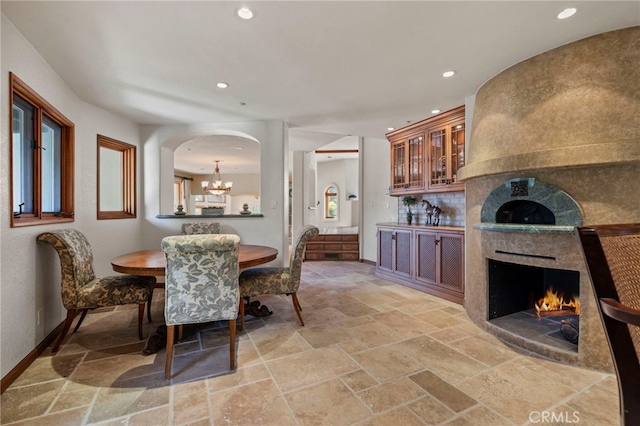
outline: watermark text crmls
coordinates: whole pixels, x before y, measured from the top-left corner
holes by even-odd
[[[529,413],[529,420],[531,423],[538,424],[552,423],[556,424],[558,423],[575,424],[580,422],[579,411],[533,411]]]

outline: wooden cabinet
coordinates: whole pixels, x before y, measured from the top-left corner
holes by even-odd
[[[457,171],[464,165],[465,151],[465,128],[464,117],[454,119],[439,126],[428,130],[428,167],[427,188],[428,192],[436,192],[464,190],[464,184],[457,181]]]
[[[418,227],[400,226],[398,227],[378,227],[378,260],[376,270],[376,275],[448,300],[458,303],[464,303],[464,231],[454,229],[442,230],[435,227]]]
[[[464,298],[464,237],[463,233],[439,232],[416,230],[415,235],[416,259],[416,269],[415,280],[430,287],[435,288],[456,298]]]
[[[455,109],[393,131],[387,134],[391,150],[391,177],[390,194],[396,196],[434,192],[464,191],[464,184],[457,181],[457,171],[464,165],[465,157],[465,138],[464,105]]]
[[[425,190],[426,186],[425,176],[424,172],[425,168],[425,136],[424,132],[409,134],[402,134],[397,138],[391,140],[391,192],[398,194],[403,194],[421,192]]]
[[[377,269],[385,271],[387,273],[406,278],[412,278],[413,274],[413,255],[413,242],[412,231],[406,229],[378,228],[378,256]]]

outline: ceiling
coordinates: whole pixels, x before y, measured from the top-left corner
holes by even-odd
[[[594,34],[640,24],[640,2],[590,1],[469,1],[352,1],[251,1],[246,3],[215,1],[141,1],[39,2],[2,0],[0,9],[81,99],[141,124],[165,124],[284,120],[290,125],[290,148],[309,151],[337,141],[351,149],[358,136],[383,138],[389,127],[399,127],[430,116],[433,109],[447,110],[463,104],[485,81],[510,66],[539,53]],[[234,12],[242,5],[250,6],[256,15],[250,22],[238,18]],[[579,11],[570,19],[558,20],[555,15],[570,5]],[[210,169],[215,159],[227,161],[227,167],[241,167],[218,151],[218,158],[207,157]],[[221,139],[220,135],[208,141],[229,147],[239,143],[237,139]],[[445,70],[457,71],[451,79],[441,77]],[[215,87],[218,82],[228,82],[226,90]]]

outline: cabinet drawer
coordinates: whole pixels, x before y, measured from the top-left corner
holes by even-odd
[[[348,251],[358,251],[359,249],[359,244],[357,243],[345,243],[341,246],[343,246],[343,250]]]

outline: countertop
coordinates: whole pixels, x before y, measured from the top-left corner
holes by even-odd
[[[403,228],[414,229],[420,229],[435,230],[455,232],[462,232],[466,231],[464,227],[450,226],[443,226],[421,225],[409,225],[405,223],[389,222],[383,222],[379,223],[376,223],[376,226],[383,227]]]

